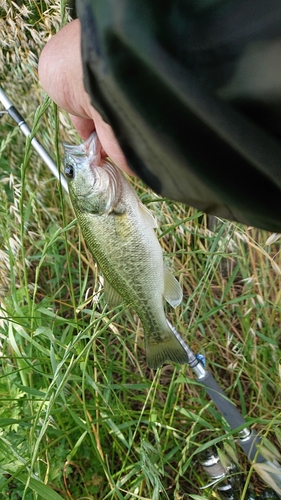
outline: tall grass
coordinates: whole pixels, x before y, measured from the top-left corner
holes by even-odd
[[[0,489],[5,498],[18,499],[183,499],[200,493],[199,487],[207,483],[198,464],[198,453],[212,443],[228,442],[234,447],[234,438],[227,424],[186,367],[166,365],[155,372],[146,366],[141,323],[132,310],[125,306],[110,311],[106,306],[97,267],[84,242],[68,199],[10,119],[6,117],[0,120],[0,342]],[[280,348],[281,268],[280,239],[266,243],[270,235],[266,232],[223,221],[216,231],[209,230],[206,216],[191,208],[158,198],[136,179],[131,180],[142,199],[159,221],[158,235],[168,264],[181,283],[184,293],[183,303],[175,310],[167,309],[167,317],[196,352],[204,353],[209,367],[228,395],[258,432],[280,445]],[[26,2],[20,5],[3,2],[1,28],[13,26],[14,34],[11,47],[2,39],[3,88],[36,130],[37,136],[59,164],[62,140],[78,141],[66,116],[45,99],[37,80],[36,63],[38,53],[48,37],[66,21],[64,6],[54,0],[42,2]],[[240,467],[257,491],[265,487],[241,452],[236,449]],[[206,498],[216,497],[209,488]]]

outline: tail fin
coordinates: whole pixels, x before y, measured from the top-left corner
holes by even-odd
[[[190,361],[188,355],[183,346],[177,338],[173,331],[168,322],[168,327],[163,336],[163,340],[157,343],[147,340],[146,345],[146,349],[147,363],[150,368],[155,369],[163,365],[164,363],[169,361],[181,364],[186,364]]]

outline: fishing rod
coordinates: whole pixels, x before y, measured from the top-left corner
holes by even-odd
[[[173,326],[169,324],[174,334],[186,352],[188,357],[188,364],[195,374],[199,383],[204,387],[209,396],[212,400],[229,425],[232,430],[241,429],[238,433],[238,442],[244,452],[251,461],[266,465],[266,471],[279,489],[281,489],[281,465],[275,460],[269,460],[264,457],[258,448],[263,441],[256,431],[247,427],[247,423],[234,404],[229,400],[227,396],[216,381],[210,371],[206,370],[203,363],[200,355],[195,355]],[[31,136],[31,131],[21,114],[17,110],[5,94],[0,87],[0,99],[6,111],[0,111],[0,115],[7,112],[20,128],[26,137]],[[56,178],[60,181],[63,188],[68,194],[68,186],[65,177],[60,173],[58,168],[49,155],[37,139],[33,136],[31,143],[34,148]]]
[[[188,357],[188,364],[195,374],[198,382],[202,385],[218,409],[229,425],[232,430],[243,427],[238,433],[238,443],[251,462],[262,464],[266,465],[266,471],[274,482],[277,487],[281,490],[281,465],[275,460],[270,460],[264,457],[259,449],[263,439],[258,435],[256,431],[247,427],[247,422],[235,406],[230,400],[216,381],[210,371],[206,370],[202,361],[201,356],[194,354],[187,344],[182,338],[175,328],[169,323],[174,334],[186,352]]]
[[[63,174],[59,170],[54,162],[45,149],[37,139],[34,136],[31,140],[31,144],[42,159],[46,164],[52,173],[57,179],[61,184],[64,190],[68,193],[68,185],[66,180]],[[0,112],[1,114],[8,113],[10,116],[16,123],[25,136],[27,137],[31,136],[31,130],[28,126],[24,119],[0,87],[0,100],[4,107],[6,111]]]

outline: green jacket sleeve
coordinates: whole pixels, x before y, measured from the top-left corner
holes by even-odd
[[[131,168],[153,189],[161,195],[180,201],[215,215],[277,232],[281,232],[281,2],[277,0],[185,0],[77,0],[77,7],[82,26],[82,50],[85,86],[93,105],[111,126]]]

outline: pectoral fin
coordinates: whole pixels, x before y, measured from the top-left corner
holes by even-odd
[[[182,296],[183,296],[181,287],[178,281],[177,280],[165,266],[164,269],[164,291],[163,295],[167,302],[174,308],[180,304],[182,300]]]
[[[116,307],[122,303],[123,299],[121,295],[114,289],[108,281],[104,278],[104,283],[105,299],[108,305],[112,308]]]
[[[153,228],[157,228],[157,222],[155,218],[154,218],[152,214],[147,207],[140,202],[139,203],[139,208],[142,216],[145,220],[148,226],[149,226]]]

